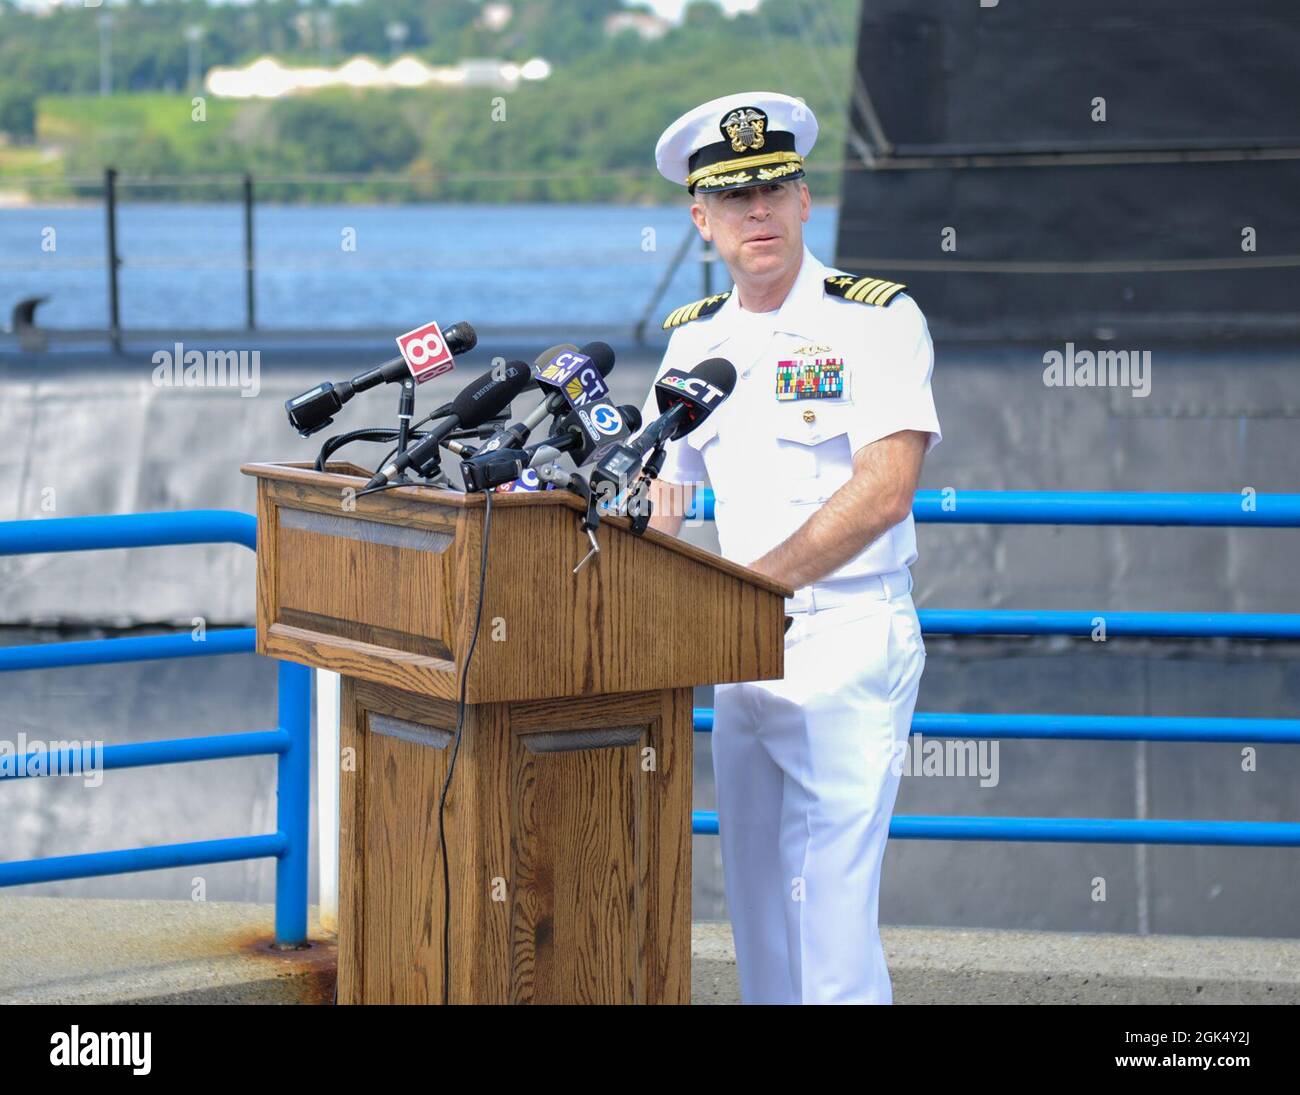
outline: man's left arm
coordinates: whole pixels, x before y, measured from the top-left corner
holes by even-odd
[[[863,446],[853,456],[853,475],[792,535],[749,566],[797,590],[833,573],[909,514],[930,435],[921,431],[903,430]]]

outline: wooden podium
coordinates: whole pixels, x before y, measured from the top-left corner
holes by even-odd
[[[339,1003],[441,1003],[444,903],[437,814],[464,684],[467,714],[444,817],[451,881],[451,1003],[690,1003],[692,685],[782,677],[785,587],[732,562],[653,531],[637,537],[622,518],[604,518],[597,533],[601,552],[575,575],[571,571],[590,546],[578,523],[583,503],[566,491],[493,495],[481,627],[469,671],[464,674],[477,605],[485,510],[484,497],[412,485],[355,498],[369,474],[352,465],[246,464],[241,471],[258,479],[257,652],[341,673]]]

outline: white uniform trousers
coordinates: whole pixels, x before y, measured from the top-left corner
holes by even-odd
[[[732,924],[742,1003],[891,1003],[893,993],[878,930],[880,871],[926,652],[905,571],[903,584],[884,582],[875,595],[854,595],[846,602],[797,614],[785,637],[785,677],[781,680],[716,686],[712,746],[725,891]]]

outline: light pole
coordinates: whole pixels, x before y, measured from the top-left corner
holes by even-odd
[[[393,21],[386,24],[385,32],[391,47],[391,53],[395,55],[402,47],[408,36],[409,29],[406,23],[399,21]]]
[[[205,33],[204,26],[197,24],[190,24],[184,30],[184,36],[188,44],[188,87],[192,91],[198,87],[200,79],[200,45]]]
[[[98,24],[100,32],[100,96],[112,95],[111,51],[111,30],[113,18],[111,13],[105,12],[98,17]]]
[[[318,39],[318,47],[320,60],[322,64],[326,63],[332,51],[333,41],[332,33],[333,29],[333,16],[329,11],[321,10],[316,12],[316,31]]]

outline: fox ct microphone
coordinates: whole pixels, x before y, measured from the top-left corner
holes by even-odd
[[[588,408],[578,408],[560,420],[553,435],[531,446],[523,448],[505,448],[478,454],[460,465],[466,491],[485,490],[517,480],[528,468],[538,468],[558,460],[564,453],[569,453],[575,465],[582,466],[591,456],[635,433],[642,423],[639,409],[631,405],[615,407],[605,399]]]
[[[609,390],[603,379],[614,369],[615,353],[606,343],[598,341],[585,344],[581,350],[569,344],[551,348],[537,359],[537,385],[547,396],[525,418],[506,427],[480,447],[475,455],[481,455],[502,449],[519,449],[526,443],[532,430],[549,416],[554,416],[606,397]]]

